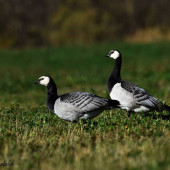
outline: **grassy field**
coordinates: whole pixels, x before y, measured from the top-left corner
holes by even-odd
[[[35,86],[34,83],[41,75],[51,75],[57,84],[59,94],[74,91],[88,91],[104,97],[109,97],[106,88],[106,81],[114,65],[114,61],[104,57],[111,49],[117,49],[121,51],[123,56],[122,77],[127,80],[132,81],[144,88],[156,97],[170,105],[170,49],[170,42],[142,44],[115,43],[93,45],[91,46],[71,46],[56,48],[49,48],[25,50],[0,50],[0,118],[0,169],[15,169],[20,170],[31,169],[54,170],[52,169],[77,170],[82,170],[137,169],[170,169],[170,123],[168,113],[164,112],[162,113],[154,112],[147,115],[143,113],[139,114],[134,114],[128,119],[125,112],[120,110],[105,111],[99,116],[85,124],[81,122],[76,123],[72,123],[61,120],[47,109],[46,104],[46,91],[45,87],[39,86]],[[3,161],[13,163],[13,166],[2,167]]]

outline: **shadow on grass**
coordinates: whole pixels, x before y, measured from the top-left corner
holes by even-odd
[[[170,113],[169,115],[165,115],[161,113],[162,114],[155,115],[157,114],[145,113],[143,114],[146,116],[152,116],[154,120],[155,119],[161,118],[163,120],[170,120]]]

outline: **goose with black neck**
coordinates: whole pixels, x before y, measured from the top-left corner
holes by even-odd
[[[57,90],[56,84],[50,76],[42,76],[34,83],[46,86],[48,90],[47,97],[47,105],[50,111],[51,111],[56,114],[59,118],[69,121],[76,122],[80,119],[85,120],[91,119],[97,116],[105,110],[109,110],[111,109],[118,108],[119,106],[119,102],[115,100],[108,99],[86,92],[74,92],[61,95],[58,95]]]
[[[122,56],[120,52],[116,50],[112,50],[105,56],[115,60],[115,64],[111,73],[107,81],[107,86],[109,93],[110,96],[112,100],[116,100],[120,102],[120,108],[126,110],[127,112],[127,116],[129,117],[132,112],[145,112],[157,110],[155,111],[161,111],[165,110],[169,112],[170,112],[170,107],[164,104],[157,99],[153,97],[146,91],[142,88],[133,83],[129,82],[126,81],[121,79],[121,70],[122,60]]]

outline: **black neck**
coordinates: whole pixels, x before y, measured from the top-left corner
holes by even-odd
[[[48,91],[47,100],[47,105],[49,109],[53,112],[54,112],[54,105],[57,98],[58,98],[57,89],[56,85],[52,79],[50,79],[50,81],[47,87]]]
[[[121,78],[120,72],[121,70],[122,59],[121,55],[115,60],[115,64],[113,69],[108,79],[107,84],[108,91],[111,92],[112,88],[116,83],[120,82]]]

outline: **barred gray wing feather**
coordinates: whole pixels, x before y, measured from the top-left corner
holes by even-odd
[[[160,103],[161,104],[157,99],[153,97],[146,91],[142,88],[138,86],[133,83],[124,81],[122,81],[121,85],[123,86],[121,87],[133,94],[134,100],[135,98],[136,104],[137,104],[151,108],[155,108],[159,107]]]
[[[86,92],[71,92],[73,93],[68,93],[60,96],[60,101],[62,102],[71,104],[77,108],[81,109],[83,112],[87,112],[100,109],[104,108],[107,109],[104,107],[109,107],[109,100]]]

